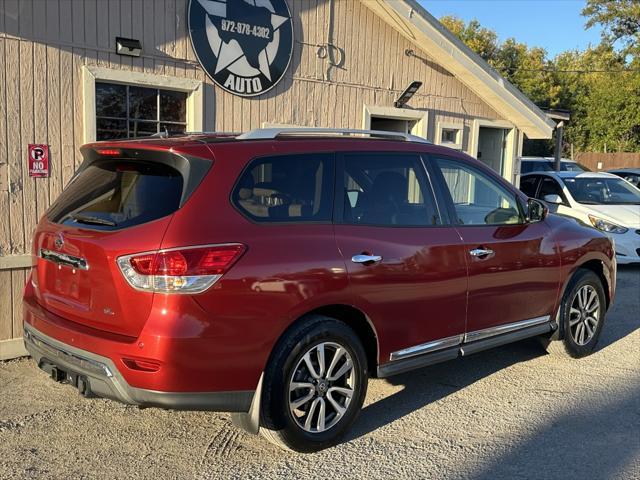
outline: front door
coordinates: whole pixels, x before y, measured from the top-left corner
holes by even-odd
[[[480,127],[478,134],[478,149],[477,158],[482,162],[491,168],[500,175],[504,175],[504,162],[507,130],[501,128],[485,127]]]
[[[557,297],[560,278],[559,254],[545,222],[526,223],[515,193],[499,180],[464,161],[444,158],[438,158],[436,162],[452,201],[453,212],[458,225],[457,230],[462,238],[469,270],[469,286],[467,332],[468,338],[474,338],[473,332],[514,324],[518,327],[548,321]]]
[[[456,345],[461,341],[465,326],[467,283],[465,254],[461,240],[454,227],[447,225],[435,202],[433,192],[422,160],[417,153],[346,153],[339,158],[336,190],[337,216],[335,230],[337,244],[343,256],[349,276],[349,286],[353,304],[367,314],[377,330],[380,350],[380,363],[401,359]],[[424,345],[436,340],[444,340],[431,345]]]

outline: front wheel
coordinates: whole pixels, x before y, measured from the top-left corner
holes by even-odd
[[[301,452],[311,452],[320,450],[335,444],[355,420],[361,408],[367,389],[367,373],[366,356],[360,340],[352,329],[343,323],[327,317],[311,316],[295,326],[278,342],[266,371],[261,410],[261,433],[271,442],[281,447]]]
[[[542,340],[549,353],[559,354],[575,358],[579,358],[589,355],[594,351],[604,324],[606,309],[606,298],[601,280],[595,273],[589,270],[578,270],[568,286],[560,306],[559,319],[562,339],[554,341]]]

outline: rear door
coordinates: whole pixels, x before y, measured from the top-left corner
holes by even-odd
[[[338,246],[344,258],[349,277],[350,292],[354,304],[368,315],[376,328],[380,345],[380,361],[398,360],[459,344],[464,330],[466,311],[467,276],[463,245],[456,229],[447,224],[447,218],[438,208],[423,161],[419,154],[366,152],[339,154],[336,189],[336,216],[335,235]]]
[[[541,322],[550,315],[556,299],[560,277],[559,255],[554,241],[550,240],[550,231],[545,222],[527,223],[515,193],[490,173],[463,160],[442,157],[433,159],[439,168],[439,178],[444,191],[448,195],[451,214],[457,224],[456,228],[464,242],[465,257],[469,268],[469,285],[467,334],[500,326],[537,319]]]
[[[67,319],[86,326],[128,336],[137,336],[148,316],[152,305],[153,293],[135,291],[125,280],[116,263],[117,256],[128,253],[158,250],[173,213],[180,207],[190,182],[181,171],[179,158],[167,162],[139,159],[140,155],[129,154],[113,149],[107,157],[97,157],[85,164],[49,210],[38,226],[34,239],[34,253],[37,258],[37,271],[34,276],[38,287],[36,293],[39,303],[48,310]],[[156,152],[151,156],[167,160],[166,155]]]

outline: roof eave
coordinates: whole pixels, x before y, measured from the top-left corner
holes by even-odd
[[[551,119],[519,90],[495,71],[480,57],[470,49],[414,0],[376,0],[363,2],[370,8],[377,12],[389,24],[412,41],[478,95],[497,112],[532,139],[550,139],[556,124]]]

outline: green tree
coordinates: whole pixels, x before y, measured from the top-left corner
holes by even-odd
[[[640,1],[636,0],[587,0],[586,5],[582,12],[583,16],[587,17],[586,28],[590,28],[596,25],[601,25],[603,29],[603,39],[609,43],[614,43],[620,39],[627,47],[627,53],[638,53],[640,42]]]
[[[517,42],[513,37],[500,44],[497,35],[493,30],[482,27],[477,20],[472,20],[468,23],[454,16],[444,16],[440,21],[472,50],[486,61],[504,77],[529,96],[532,101],[544,107],[557,107],[557,89],[552,82],[552,76],[548,71],[551,65],[546,57],[546,51],[541,48],[529,48],[526,44]]]
[[[466,24],[463,20],[453,16],[446,16],[439,19],[442,24],[459,38],[476,53],[482,57],[486,61],[490,62],[494,59],[498,49],[497,38],[497,34],[493,31],[489,29],[481,27],[480,23],[475,19]]]
[[[640,31],[633,25],[634,13],[640,6],[640,1],[611,1],[589,0],[586,10],[591,8],[589,22],[607,22],[615,36],[605,38],[601,44],[582,51],[575,50],[563,52],[553,59],[548,59],[546,50],[536,47],[530,47],[511,38],[500,43],[495,32],[483,27],[475,20],[467,23],[455,17],[444,17],[443,23],[503,76],[517,87],[540,107],[561,108],[571,110],[571,120],[565,129],[565,145],[573,144],[577,151],[602,151],[605,147],[610,151],[640,151],[640,55],[633,55],[638,52],[638,41],[629,41]],[[615,39],[622,39],[629,47],[618,52],[613,45]],[[536,145],[549,154],[553,148],[552,141]],[[624,16],[619,12],[632,14]]]

